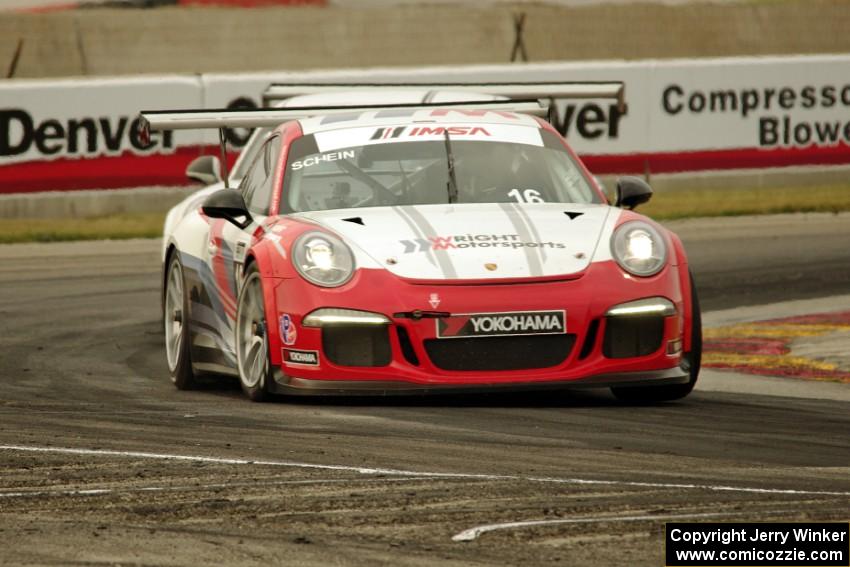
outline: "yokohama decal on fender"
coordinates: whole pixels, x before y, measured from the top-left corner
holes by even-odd
[[[288,364],[312,366],[319,366],[319,355],[318,351],[312,350],[300,350],[284,348],[282,349],[283,361]]]

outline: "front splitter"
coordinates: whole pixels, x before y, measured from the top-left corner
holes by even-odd
[[[279,368],[275,368],[272,392],[285,395],[314,395],[375,396],[449,394],[511,392],[620,387],[662,386],[687,383],[690,378],[688,373],[679,366],[669,369],[648,371],[601,374],[578,379],[559,381],[467,384],[421,384],[402,381],[340,380],[329,379],[315,380],[285,376]]]

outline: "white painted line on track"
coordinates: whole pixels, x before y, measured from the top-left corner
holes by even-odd
[[[480,477],[487,479],[498,478],[491,475],[474,475],[459,473],[440,473],[409,471],[390,469],[362,467],[347,465],[336,465],[307,463],[292,461],[274,461],[255,459],[243,459],[158,453],[145,452],[55,447],[44,447],[9,445],[0,445],[0,450],[86,455],[128,457],[157,460],[169,460],[231,465],[246,465],[269,466],[352,472],[363,474],[372,474],[401,475],[421,477],[462,478]]]
[[[430,472],[395,469],[308,463],[289,461],[243,459],[130,451],[11,445],[0,445],[0,450],[27,452],[117,457],[127,457],[143,459],[200,462],[229,465],[250,465],[350,472],[367,475],[376,474],[417,478],[429,477],[436,479],[495,480],[517,481],[564,484],[621,486],[647,488],[720,491],[764,494],[850,497],[850,491],[820,491],[756,487],[740,487],[723,485],[609,480],[581,478],[540,477],[516,475],[446,472]]]
[[[614,522],[631,522],[661,520],[690,519],[698,519],[737,516],[752,514],[752,512],[731,512],[729,513],[697,513],[675,514],[655,514],[624,516],[604,516],[566,519],[521,521],[483,525],[474,527],[460,532],[452,537],[452,541],[461,542],[473,541],[485,533],[499,530],[562,524],[580,524]]]

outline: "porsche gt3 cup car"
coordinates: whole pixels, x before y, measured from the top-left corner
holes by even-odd
[[[676,235],[631,209],[650,198],[652,190],[638,178],[621,178],[614,207],[558,132],[543,118],[549,109],[537,102],[483,100],[479,102],[278,109],[227,113],[223,111],[142,113],[145,128],[271,126],[251,157],[238,188],[206,188],[169,212],[164,241],[163,304],[168,365],[177,388],[192,388],[199,372],[236,374],[249,398],[262,401],[270,394],[366,394],[586,387],[607,387],[624,400],[670,400],[688,395],[698,378],[701,350],[700,313],[684,250]]]

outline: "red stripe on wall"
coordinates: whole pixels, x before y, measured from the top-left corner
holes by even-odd
[[[117,156],[104,156],[76,159],[63,158],[49,161],[39,161],[0,165],[0,194],[15,193],[96,189],[112,189],[159,185],[170,186],[193,184],[185,175],[186,168],[193,159],[204,154],[218,155],[218,146],[204,147],[180,147],[172,154],[157,154],[142,156],[127,152]],[[227,155],[230,168],[238,154],[232,152]]]
[[[627,173],[641,174],[647,171],[654,173],[671,173],[739,169],[762,169],[798,166],[825,166],[850,164],[850,145],[842,144],[833,147],[783,148],[764,149],[760,148],[749,148],[684,152],[626,154],[622,155],[582,155],[581,157],[590,171],[596,174]]]
[[[178,0],[178,5],[189,6],[216,6],[236,8],[268,7],[277,6],[325,6],[328,0]]]
[[[80,2],[75,1],[55,0],[49,0],[44,2],[34,2],[28,5],[26,3],[11,7],[5,6],[0,6],[0,12],[7,11],[21,13],[45,13],[55,11],[75,9],[80,8]]]
[[[127,152],[118,156],[102,156],[90,158],[27,162],[15,164],[0,165],[0,193],[14,193],[95,189],[112,189],[159,185],[171,186],[191,184],[185,176],[186,167],[192,159],[205,153],[217,156],[218,146],[204,147],[181,147],[172,154],[157,154],[141,156]],[[762,169],[795,166],[823,166],[850,165],[850,146],[842,144],[834,147],[785,148],[765,149],[752,148],[690,152],[648,153],[612,155],[585,155],[581,157],[593,174],[626,174],[694,172],[739,169]],[[234,151],[227,156],[231,167],[237,156]]]

